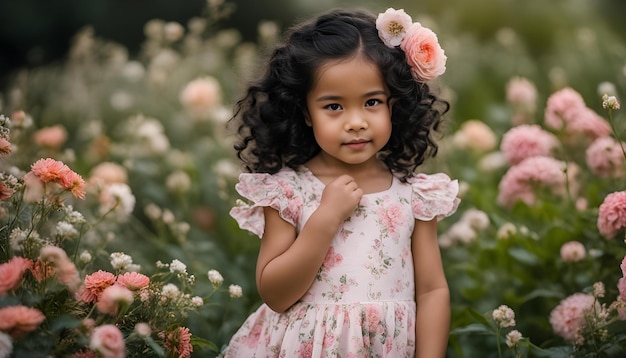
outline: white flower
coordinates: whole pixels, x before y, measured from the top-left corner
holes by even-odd
[[[22,251],[23,247],[23,243],[28,237],[28,232],[17,227],[13,229],[9,235],[9,241],[11,249],[15,251]],[[37,232],[33,231],[31,235],[34,235],[32,234],[38,235]]]
[[[239,298],[243,296],[242,288],[238,285],[231,284],[229,287],[229,293],[231,298]]]
[[[74,225],[78,225],[83,224],[87,221],[81,213],[77,211],[74,211],[72,205],[67,205],[64,209],[66,215],[65,220],[70,223]]]
[[[77,237],[79,233],[78,232],[74,227],[73,225],[65,221],[59,221],[56,226],[56,230],[57,236],[64,238],[70,239],[75,238]]]
[[[507,239],[516,234],[517,233],[517,229],[515,225],[513,223],[507,222],[502,225],[498,230],[496,236],[499,239]]]
[[[99,209],[101,214],[105,214],[111,211],[115,212],[117,214],[117,218],[124,221],[133,211],[136,200],[129,186],[124,183],[113,183],[105,187],[99,197],[100,205]]]
[[[466,210],[463,214],[461,218],[462,221],[466,221],[473,229],[478,230],[484,230],[488,228],[490,224],[490,220],[487,214],[483,211],[473,208]]]
[[[161,293],[163,297],[167,298],[172,299],[176,298],[179,294],[180,290],[177,286],[171,283],[170,283],[163,286],[162,291]]]
[[[193,306],[200,307],[204,304],[202,297],[197,296],[193,296],[195,297],[192,297],[191,302]]]
[[[177,259],[174,259],[171,263],[169,268],[170,272],[174,273],[178,273],[185,274],[187,273],[186,269],[187,269],[186,265]]]
[[[512,348],[516,346],[518,342],[522,339],[522,334],[517,330],[511,330],[506,336],[506,343],[508,347]]]
[[[183,194],[188,192],[192,185],[191,179],[187,173],[183,171],[179,170],[170,174],[166,179],[166,187],[170,192],[174,193]]]
[[[221,274],[216,270],[212,270],[208,271],[208,277],[211,283],[214,287],[220,286],[223,282],[224,280]]]
[[[0,358],[6,358],[10,357],[13,350],[13,347],[11,337],[7,334],[3,332],[0,332]]]
[[[492,312],[492,316],[495,322],[502,328],[515,326],[516,322],[515,321],[515,314],[512,309],[505,305],[502,305]]]
[[[412,19],[403,9],[397,10],[389,7],[385,12],[378,15],[376,22],[376,26],[379,36],[385,45],[392,48],[400,45],[408,29],[412,24]]]
[[[135,332],[138,334],[142,337],[147,337],[151,335],[152,331],[152,330],[149,324],[141,322],[142,323],[137,323],[134,328]]]
[[[79,259],[81,262],[86,263],[90,262],[92,260],[92,256],[89,252],[85,250],[80,254]]]
[[[131,265],[133,261],[131,256],[127,255],[122,252],[115,252],[110,254],[110,258],[112,267],[116,270],[124,270],[128,267],[127,266]]]

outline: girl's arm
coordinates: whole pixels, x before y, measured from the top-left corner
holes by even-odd
[[[319,206],[306,223],[297,237],[295,228],[281,218],[276,210],[268,207],[264,208],[265,220],[265,227],[258,258],[256,270],[256,282],[260,295],[265,303],[273,310],[277,312],[284,312],[302,297],[310,287],[317,273],[323,262],[333,238],[342,223],[355,209],[363,193],[351,177],[344,174],[325,186]]]
[[[448,340],[450,324],[450,294],[442,263],[437,237],[437,219],[428,222],[417,220],[412,237],[412,248],[415,276],[417,312],[416,325],[416,358],[430,358],[445,357]]]

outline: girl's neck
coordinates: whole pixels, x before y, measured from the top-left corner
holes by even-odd
[[[387,189],[390,187],[393,176],[391,172],[384,163],[376,158],[371,159],[366,162],[357,164],[350,164],[329,160],[323,156],[318,155],[313,158],[304,164],[309,170],[314,175],[326,185],[341,175],[350,175],[365,193],[379,192]]]

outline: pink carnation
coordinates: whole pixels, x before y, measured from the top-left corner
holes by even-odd
[[[83,288],[79,294],[79,298],[82,302],[89,303],[98,301],[103,291],[108,287],[115,283],[115,277],[112,273],[101,270],[85,277],[84,284]]]
[[[554,308],[550,314],[549,320],[555,333],[571,343],[579,342],[583,338],[579,335],[585,324],[585,314],[593,308],[595,303],[597,309],[601,309],[592,294],[576,293],[566,298],[560,302],[558,306]]]
[[[574,113],[579,110],[586,107],[583,97],[576,91],[570,87],[566,87],[553,93],[548,99],[544,115],[544,121],[547,127],[552,129],[559,130],[563,129],[567,124],[574,117]]]
[[[508,102],[513,108],[515,112],[525,114],[532,114],[536,112],[537,98],[537,90],[534,83],[523,77],[515,77],[510,79],[506,87],[506,97]],[[522,123],[515,123],[516,125]]]
[[[575,241],[565,242],[561,247],[560,252],[561,257],[564,262],[578,262],[582,260],[586,257],[586,250],[583,244],[579,242]]]
[[[522,125],[512,128],[503,135],[500,147],[503,154],[509,163],[513,165],[518,163],[527,158],[535,156],[550,156],[552,152],[558,145],[558,139],[551,133],[544,130],[538,125]]]
[[[3,296],[8,292],[20,286],[24,274],[33,264],[31,260],[17,256],[7,262],[0,265],[0,297]]]
[[[418,23],[413,23],[409,28],[400,46],[405,53],[407,61],[411,68],[413,74],[417,80],[424,81],[432,80],[444,73],[446,69],[446,62],[447,58],[439,44],[437,36],[434,32]]]
[[[600,233],[607,238],[613,238],[618,232],[620,230],[626,227],[626,194],[625,190],[620,192],[614,192],[606,196],[599,208],[597,223],[597,226]]]
[[[139,290],[148,287],[150,280],[147,276],[140,273],[134,272],[128,272],[118,276],[117,281],[118,284],[127,288],[133,291]]]
[[[13,190],[7,186],[4,182],[0,181],[0,201],[3,201],[7,199],[11,198],[14,193],[14,190]]]
[[[618,178],[623,177],[626,173],[625,168],[626,164],[622,147],[626,149],[626,143],[621,143],[622,148],[620,146],[620,143],[611,137],[606,136],[597,139],[586,149],[586,163],[594,174],[599,177],[608,178]]]
[[[554,158],[542,156],[536,156],[525,159],[516,165],[512,166],[505,174],[500,181],[499,186],[498,202],[505,207],[511,207],[516,201],[520,200],[529,205],[533,205],[536,200],[536,189],[545,189],[557,195],[565,195],[566,181],[566,174],[564,173],[565,163]],[[568,174],[571,183],[576,170],[570,170]]]
[[[548,99],[544,115],[544,122],[547,127],[565,133],[567,140],[577,143],[580,137],[591,139],[595,139],[609,135],[611,131],[610,124],[591,109],[586,106],[582,97],[579,93],[571,88],[567,87],[552,94]]]
[[[59,161],[49,158],[41,159],[31,165],[31,172],[44,183],[50,182],[60,184],[65,190],[70,190],[75,197],[83,199],[85,195],[84,187],[85,183],[81,176],[74,172],[66,165]]]
[[[0,158],[11,153],[12,149],[11,144],[6,138],[0,137]]]
[[[67,138],[67,132],[63,126],[59,125],[43,128],[34,133],[33,137],[33,141],[39,146],[51,148],[56,149],[61,147]]]
[[[9,306],[0,309],[0,330],[7,333],[14,338],[18,338],[29,332],[34,331],[45,319],[45,317],[39,310],[21,305],[16,306]]]
[[[164,345],[167,351],[173,356],[181,358],[189,358],[193,351],[193,347],[191,343],[191,334],[188,328],[184,327],[179,327],[173,331],[169,332],[167,335],[163,332],[159,333],[158,337],[164,340]]]
[[[106,325],[99,326],[94,329],[90,339],[89,348],[95,352],[99,353],[100,356],[104,358],[124,358],[126,355],[124,338],[122,333],[116,326],[108,324]]]

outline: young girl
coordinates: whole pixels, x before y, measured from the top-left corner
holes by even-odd
[[[240,175],[236,190],[251,203],[241,203],[230,211],[241,227],[262,238],[256,271],[256,283],[264,304],[246,320],[222,355],[237,358],[264,357],[443,357],[446,350],[450,318],[449,293],[437,241],[436,221],[456,211],[458,184],[444,174],[417,174],[413,171],[427,158],[436,154],[437,146],[432,137],[449,105],[432,94],[426,82],[445,71],[445,57],[433,32],[412,21],[404,11],[391,9],[377,18],[362,11],[333,11],[293,29],[286,43],[273,51],[265,77],[249,88],[245,97],[238,102],[234,119],[240,139],[235,147],[248,172]]]

